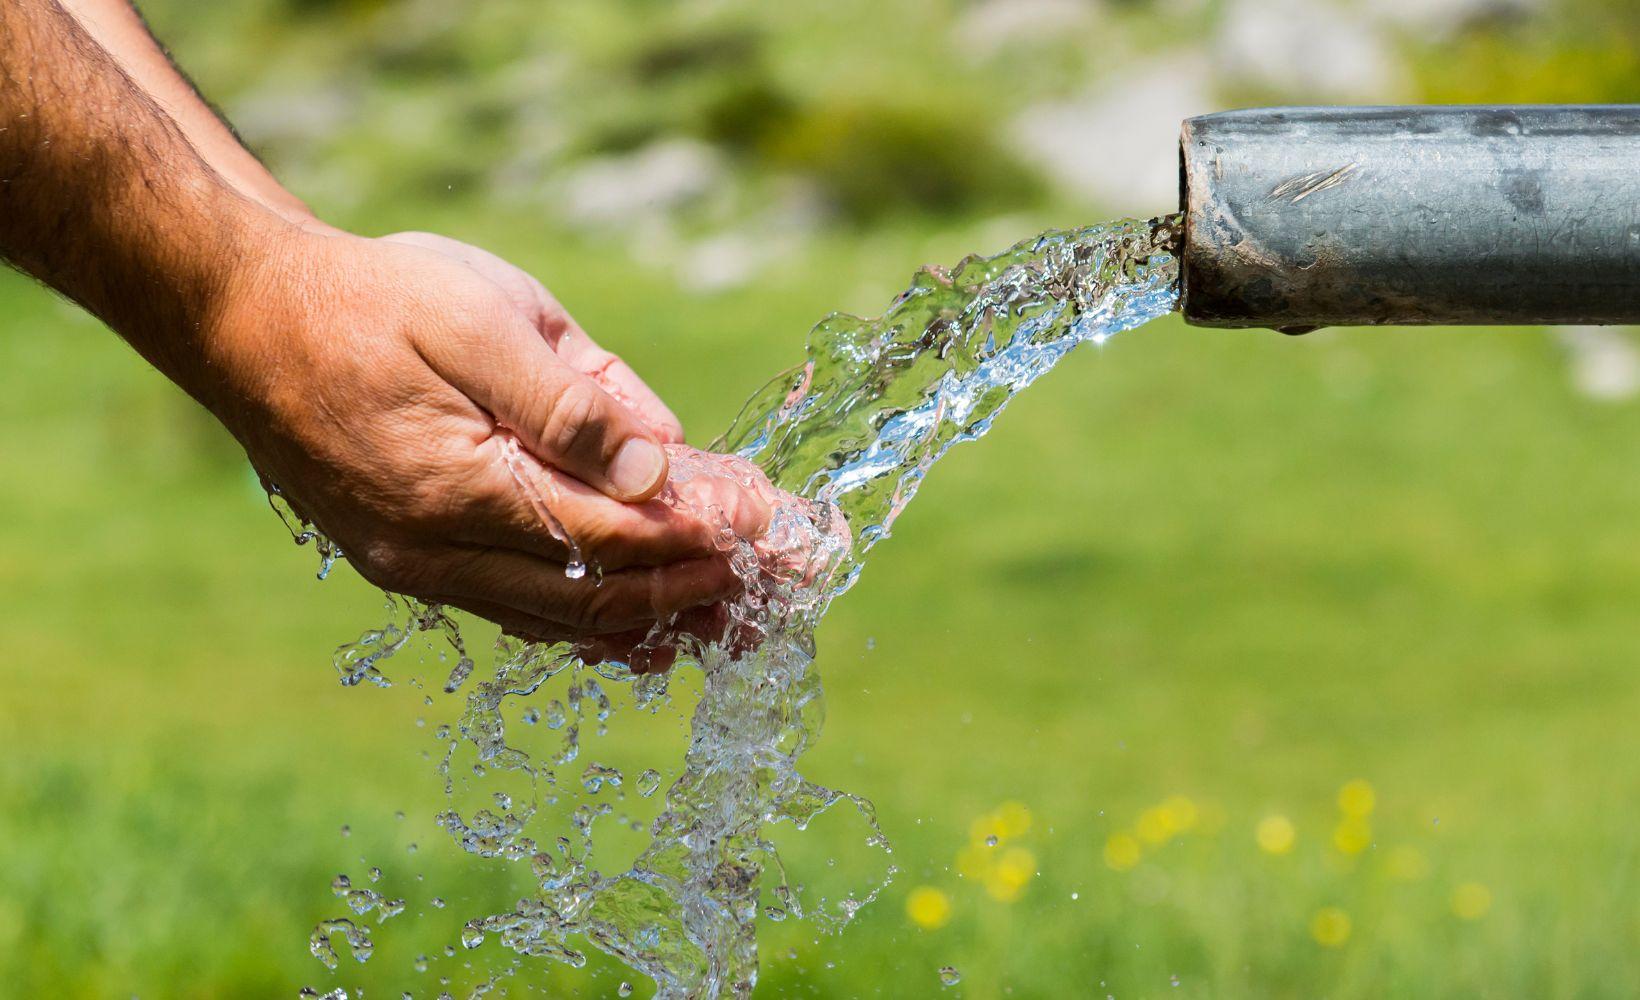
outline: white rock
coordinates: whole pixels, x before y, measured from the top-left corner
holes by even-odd
[[[1132,216],[1174,211],[1178,202],[1178,134],[1183,118],[1218,110],[1202,58],[1180,58],[1141,66],[1124,72],[1103,89],[1066,101],[1042,103],[1025,109],[1006,129],[1014,151],[1067,193]]]
[[[1296,102],[1313,103],[1346,100],[1392,103],[1407,90],[1406,72],[1394,53],[1385,26],[1357,10],[1311,0],[1231,0],[1225,8],[1213,47],[1219,73],[1283,93]]]
[[[1556,338],[1568,354],[1568,373],[1574,387],[1587,398],[1611,402],[1627,401],[1640,393],[1640,349],[1617,328],[1598,326],[1568,326],[1554,329]]]
[[[722,183],[725,171],[720,154],[709,145],[689,139],[665,139],[627,155],[591,159],[574,168],[563,180],[558,192],[561,209],[568,221],[589,227],[621,227],[634,225],[646,217],[663,214],[702,197]]]
[[[983,0],[966,9],[954,25],[953,37],[958,49],[968,55],[983,57],[991,55],[1012,43],[1045,41],[1064,37],[1065,33],[1086,30],[1093,22],[1097,4],[1088,0]]]
[[[725,232],[701,240],[689,246],[681,256],[677,269],[679,282],[686,289],[699,293],[713,293],[741,286],[749,282],[768,261],[769,256],[762,241],[745,232]]]

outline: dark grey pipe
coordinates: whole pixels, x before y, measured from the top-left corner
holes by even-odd
[[[1277,108],[1210,114],[1184,121],[1181,140],[1181,179],[1184,220],[1182,308],[1189,323],[1218,327],[1266,326],[1296,331],[1326,325],[1640,323],[1640,105],[1616,106]]]

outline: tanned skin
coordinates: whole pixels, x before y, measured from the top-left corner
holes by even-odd
[[[367,579],[386,588],[476,612],[516,632],[542,639],[605,637],[606,651],[671,611],[707,607],[735,592],[738,583],[714,544],[715,528],[653,499],[666,483],[666,445],[683,440],[676,417],[620,359],[597,346],[537,280],[481,249],[423,232],[367,240],[324,225],[274,180],[175,70],[126,0],[3,0],[0,4],[0,257],[92,311],[221,421],[240,440],[257,471],[334,540]],[[557,520],[603,570],[601,585],[564,576],[568,550],[522,496],[501,456],[510,434],[545,465]],[[720,485],[715,498],[739,531],[755,536],[768,521],[768,504],[754,493]]]

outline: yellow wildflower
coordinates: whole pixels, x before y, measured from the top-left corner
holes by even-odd
[[[1019,897],[1036,872],[1036,860],[1033,853],[1023,847],[1014,847],[1007,850],[985,877],[985,886],[989,895],[1001,902],[1013,902]]]
[[[1363,818],[1370,816],[1374,811],[1376,803],[1376,794],[1372,785],[1364,779],[1355,779],[1344,784],[1340,789],[1337,796],[1337,803],[1341,813],[1346,817]]]
[[[1196,827],[1200,815],[1197,805],[1189,798],[1183,795],[1173,795],[1164,800],[1160,807],[1168,818],[1171,826],[1175,832],[1187,832]]]
[[[1007,837],[1006,828],[1002,819],[996,812],[989,812],[975,819],[970,825],[970,838],[973,843],[994,846],[992,838],[999,842]]]
[[[1492,904],[1492,894],[1486,886],[1477,882],[1466,882],[1458,885],[1453,891],[1450,902],[1453,913],[1461,919],[1471,921],[1480,919],[1488,913]]]
[[[1417,881],[1427,876],[1430,868],[1428,860],[1422,851],[1410,845],[1402,845],[1392,850],[1385,859],[1384,870],[1390,878],[1401,881]]]
[[[1116,871],[1126,871],[1136,867],[1141,858],[1141,847],[1138,839],[1131,834],[1123,832],[1110,835],[1107,839],[1104,849],[1104,859],[1107,866]]]
[[[1003,803],[992,813],[1000,839],[1015,839],[1028,833],[1032,826],[1033,816],[1029,809],[1022,803],[1010,800]]]
[[[913,890],[906,899],[906,913],[910,920],[924,930],[934,930],[944,926],[949,921],[951,914],[951,904],[947,895],[939,889],[927,886],[922,886]]]
[[[1159,806],[1144,810],[1136,820],[1135,831],[1141,840],[1152,845],[1163,843],[1172,837],[1175,832],[1172,816],[1163,808]]]
[[[1333,833],[1333,845],[1343,855],[1354,855],[1359,854],[1371,846],[1373,837],[1370,824],[1364,819],[1357,817],[1348,817],[1341,821]]]
[[[1348,914],[1338,907],[1324,907],[1316,912],[1311,920],[1310,931],[1312,938],[1323,947],[1333,948],[1340,947],[1348,941],[1352,930],[1352,921]]]
[[[1261,819],[1255,829],[1255,838],[1260,850],[1273,855],[1282,855],[1292,851],[1296,838],[1295,826],[1287,816],[1279,814],[1272,814]]]

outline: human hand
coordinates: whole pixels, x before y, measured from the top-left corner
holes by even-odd
[[[763,645],[772,628],[782,628],[794,619],[812,615],[829,600],[832,578],[850,550],[853,536],[840,510],[833,505],[804,498],[775,487],[757,465],[739,456],[704,452],[685,445],[669,445],[671,475],[661,500],[718,526],[718,546],[732,557],[732,565],[745,590],[733,600],[692,608],[663,620],[651,629],[593,637],[576,644],[587,663],[618,658],[637,674],[663,671],[675,661],[684,638],[715,643],[737,656]],[[732,509],[738,497],[749,494],[767,507],[766,529],[753,537],[737,531],[725,512]]]
[[[384,588],[474,612],[530,638],[556,640],[629,632],[686,609],[712,605],[740,587],[720,546],[720,528],[686,508],[655,500],[667,477],[664,443],[682,436],[676,420],[626,365],[596,346],[534,280],[474,248],[422,235],[379,240],[285,228],[268,239],[265,254],[235,269],[201,338],[200,362],[176,373],[179,380],[237,435],[260,473],[337,544],[366,578]],[[714,505],[739,534],[755,538],[768,522],[768,505],[754,491],[722,487]],[[530,464],[556,526],[540,516],[514,478],[505,454],[511,434],[541,465]],[[602,571],[580,579],[565,577],[571,542]]]
[[[605,392],[634,412],[665,443],[682,443],[685,437],[680,421],[664,403],[621,358],[597,345],[536,277],[486,250],[438,234],[412,231],[383,236],[383,241],[428,249],[460,262],[499,287],[522,315],[545,338],[556,354],[572,367],[593,379]]]

